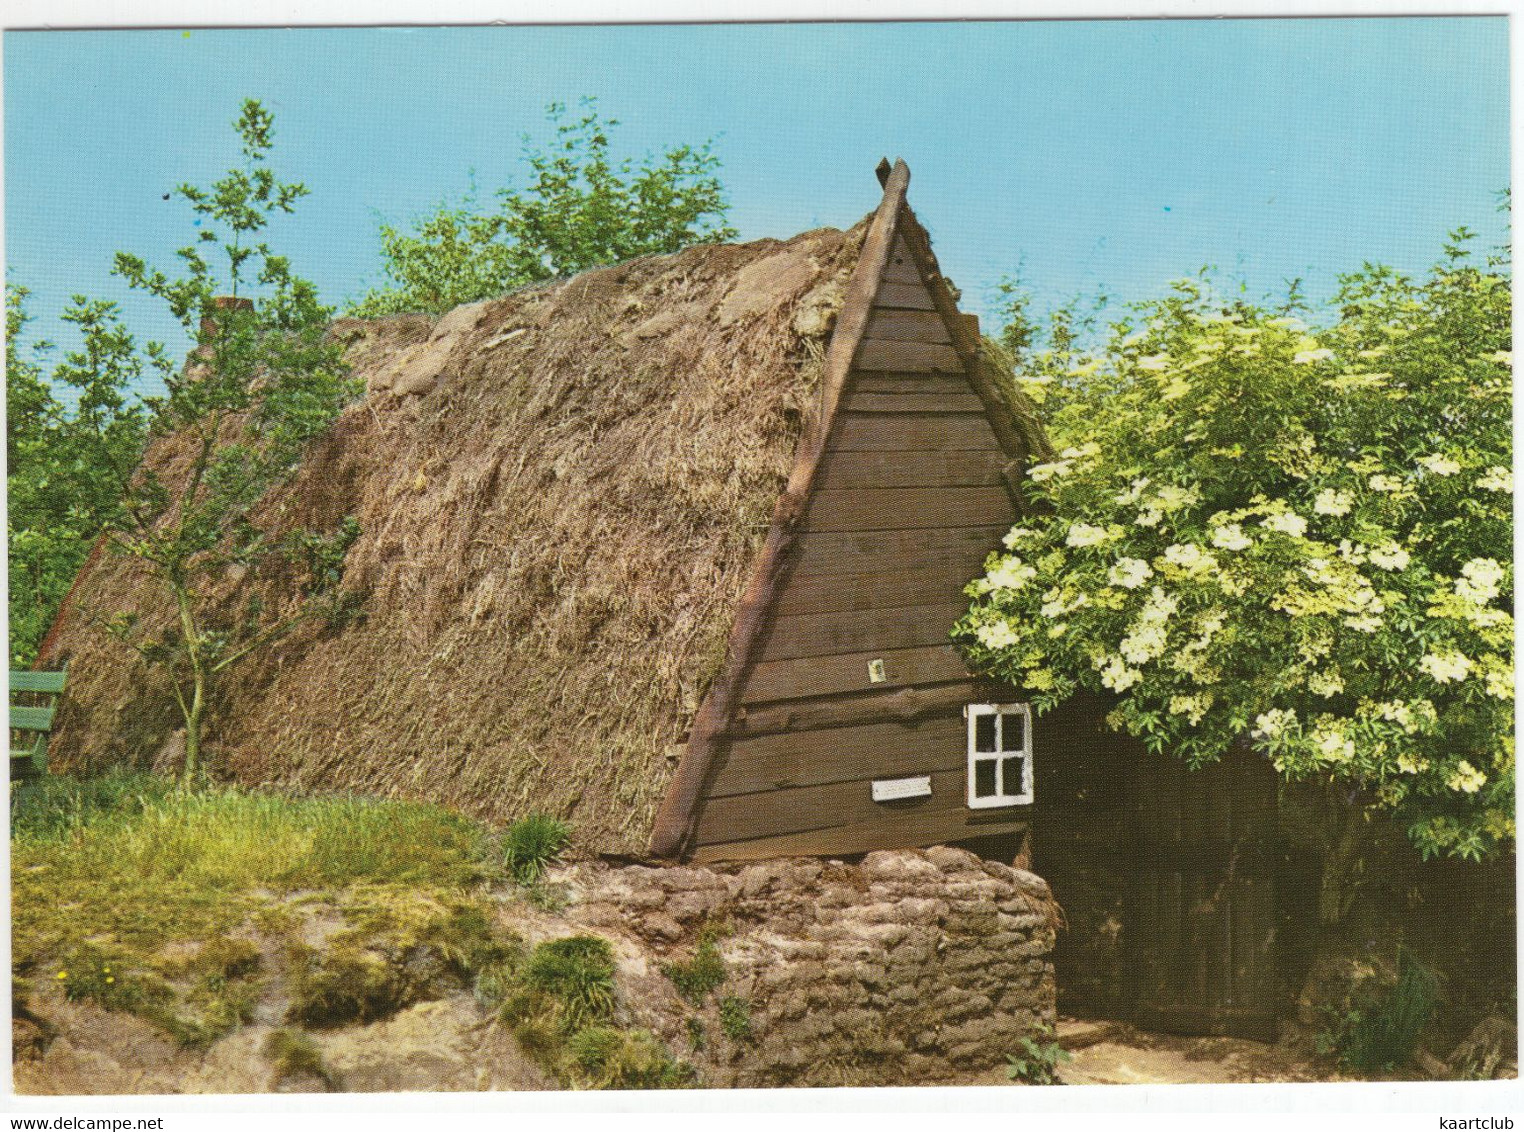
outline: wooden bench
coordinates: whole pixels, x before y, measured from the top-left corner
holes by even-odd
[[[10,728],[12,733],[11,764],[12,779],[46,773],[48,744],[55,714],[57,697],[65,689],[66,671],[10,671],[9,682],[12,703],[10,707]],[[17,732],[23,735],[36,734],[30,746],[16,747]],[[31,703],[19,705],[14,702],[18,694],[25,696]]]

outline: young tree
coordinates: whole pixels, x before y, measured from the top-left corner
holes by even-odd
[[[1044,710],[1084,688],[1115,697],[1110,724],[1195,764],[1213,761],[1235,742],[1249,742],[1291,780],[1322,781],[1399,817],[1424,855],[1486,856],[1514,836],[1510,287],[1498,262],[1473,263],[1462,230],[1428,277],[1417,281],[1371,265],[1344,279],[1334,325],[1314,332],[1293,312],[1218,301],[1197,281],[1183,282],[1088,357],[1070,352],[1029,357],[1026,390],[1049,405],[1059,459],[1030,469],[1030,489],[1047,508],[1012,531],[970,591],[974,603],[958,632],[974,664],[1027,689]]]
[[[92,543],[117,512],[127,479],[140,454],[145,432],[143,407],[129,399],[128,389],[142,369],[132,338],[121,324],[115,304],[76,296],[61,317],[80,328],[84,345],[55,367],[50,384],[42,360],[51,345],[39,342],[26,352],[19,343],[26,323],[26,288],[7,289],[8,545],[11,664],[28,665]],[[74,388],[73,407],[66,407],[53,392],[62,385]]]
[[[293,475],[305,444],[327,428],[353,393],[336,347],[323,337],[332,309],[322,306],[311,283],[293,274],[285,257],[273,253],[260,236],[275,213],[290,213],[306,187],[278,181],[265,162],[273,143],[273,118],[257,101],[247,100],[235,125],[245,162],[205,189],[183,184],[176,190],[200,218],[198,242],[177,252],[188,273],[173,279],[135,256],[119,252],[114,269],[131,285],[164,299],[197,345],[190,361],[179,371],[164,363],[162,348],[149,346],[164,376],[167,395],[151,401],[153,436],[176,436],[190,451],[184,473],[168,484],[150,467],[128,480],[112,532],[115,544],[144,563],[168,591],[176,616],[164,633],[148,632],[136,615],[121,616],[110,627],[149,661],[169,667],[186,727],[186,774],[199,770],[201,730],[215,676],[320,609],[319,592],[335,579],[334,564],[359,532],[351,520],[327,536],[299,531],[277,540],[251,522],[251,511],[270,488]],[[305,558],[314,575],[307,599],[270,621],[257,606],[246,609],[238,623],[223,624],[203,605],[204,588],[235,566],[254,570],[277,555]]]
[[[524,157],[533,175],[526,190],[500,189],[498,210],[481,214],[472,195],[456,206],[443,206],[408,232],[383,223],[381,230],[385,273],[392,285],[373,291],[353,309],[364,318],[409,311],[439,313],[460,304],[497,296],[525,285],[640,256],[673,252],[692,244],[733,239],[736,231],[722,224],[728,207],[716,171],[720,164],[708,145],[673,147],[658,161],[615,160],[610,153],[610,133],[619,122],[600,118],[594,99],[586,98],[581,118],[567,122],[565,105],[552,102],[546,111],[555,128],[555,142],[547,151],[524,136]]]

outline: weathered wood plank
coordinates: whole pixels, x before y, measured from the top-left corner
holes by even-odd
[[[842,856],[882,849],[919,847],[985,836],[1017,833],[1027,828],[1027,820],[1012,817],[1003,810],[960,810],[884,815],[865,822],[826,827],[801,833],[736,842],[701,844],[692,856],[696,863],[755,860],[796,855]]]
[[[731,740],[707,793],[712,798],[849,781],[862,781],[964,770],[966,766],[966,725],[957,707],[943,708],[944,716],[908,726],[893,722]]]
[[[950,645],[803,658],[759,663],[752,669],[741,696],[742,702],[749,703],[824,695],[883,687],[890,688],[968,679],[972,676],[955,649]],[[870,679],[870,661],[883,661],[884,680],[876,682]]]
[[[906,726],[931,718],[970,703],[1003,702],[1012,694],[1006,687],[982,681],[963,681],[955,683],[865,692],[803,701],[797,700],[739,708],[732,720],[730,739],[865,725],[893,721]]]
[[[943,393],[923,392],[858,392],[851,395],[844,406],[845,411],[873,413],[970,413],[983,411],[983,405],[972,392]]]
[[[892,309],[935,310],[935,304],[929,291],[919,281],[908,283],[886,281],[881,285],[874,302],[874,310]]]
[[[950,345],[877,339],[864,337],[859,347],[855,363],[858,368],[866,370],[889,370],[913,372],[963,373],[964,365],[957,351]]]
[[[951,336],[941,315],[935,311],[889,310],[873,309],[864,337],[870,339],[951,344]]]
[[[911,253],[902,236],[897,236],[891,248],[882,278],[888,281],[911,284],[921,284],[922,278]]]
[[[780,617],[794,615],[955,602],[963,598],[963,589],[979,572],[979,564],[968,569],[955,562],[902,570],[895,563],[881,563],[878,570],[853,574],[811,575],[796,577],[780,596],[774,613]]]
[[[818,490],[839,490],[860,488],[981,486],[1002,487],[1003,454],[992,451],[925,452],[832,452],[823,460],[817,480]]]
[[[901,529],[928,527],[940,528],[965,524],[987,525],[991,522],[1014,522],[1015,513],[1006,490],[1002,487],[957,486],[918,488],[859,488],[844,490],[821,490],[814,493],[805,515],[805,530],[812,531]]]
[[[793,590],[805,577],[869,573],[891,561],[896,571],[910,571],[936,567],[951,567],[953,572],[966,571],[970,581],[991,551],[1001,549],[1000,541],[1010,527],[1003,525],[984,525],[959,528],[918,530],[907,532],[817,532],[801,535],[788,590]]]
[[[775,618],[759,654],[762,661],[881,649],[901,649],[945,643],[952,625],[969,609],[967,599],[946,603],[799,615]]]
[[[931,393],[951,395],[972,392],[972,387],[964,375],[948,375],[917,372],[875,371],[859,370],[854,373],[851,388],[855,393]]]
[[[998,450],[988,420],[981,414],[864,414],[842,413],[831,447],[836,451],[917,451]]]
[[[966,812],[966,767],[931,774],[931,795],[889,805],[872,801],[870,780],[839,782],[782,790],[768,790],[719,798],[706,796],[699,821],[696,842],[737,841],[802,832],[833,826],[853,824],[903,813]]]

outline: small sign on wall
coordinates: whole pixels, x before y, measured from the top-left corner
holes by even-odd
[[[872,783],[872,798],[876,803],[917,797],[930,796],[932,792],[930,775],[890,780],[877,780]]]
[[[871,660],[868,665],[868,672],[870,683],[881,683],[887,681],[887,675],[884,661],[880,658]]]

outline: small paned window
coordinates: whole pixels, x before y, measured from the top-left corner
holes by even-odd
[[[968,807],[986,808],[1033,803],[1031,720],[1030,707],[1024,704],[972,704],[966,708],[968,741]]]

